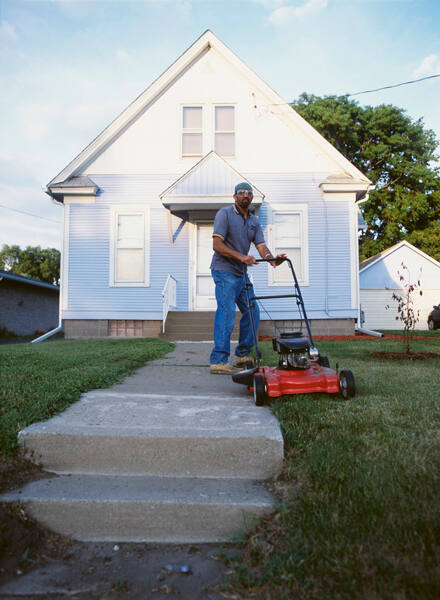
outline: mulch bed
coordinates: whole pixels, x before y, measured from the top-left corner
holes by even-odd
[[[440,359],[440,354],[436,353],[428,352],[410,352],[406,353],[402,352],[397,352],[377,351],[373,353],[372,352],[371,357],[376,359],[395,360],[403,360],[418,361],[430,359]]]
[[[404,335],[392,334],[386,334],[381,338],[364,334],[356,334],[354,335],[315,335],[314,338],[315,340],[328,341],[347,341],[354,340],[359,341],[366,340],[368,341],[381,339],[382,340],[400,340],[404,339]],[[440,342],[440,337],[436,336],[414,336],[413,340],[439,340]],[[273,337],[265,336],[259,336],[259,341],[271,341]]]

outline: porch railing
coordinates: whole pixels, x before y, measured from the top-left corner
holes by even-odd
[[[165,333],[165,329],[166,321],[169,310],[171,307],[176,308],[176,281],[172,275],[168,274],[164,287],[162,291],[162,333]]]

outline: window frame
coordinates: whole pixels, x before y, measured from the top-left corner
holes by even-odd
[[[302,286],[309,286],[309,262],[308,239],[308,204],[302,203],[285,203],[281,204],[271,204],[271,224],[269,227],[269,247],[275,253],[276,249],[275,214],[300,214],[300,245],[302,272],[300,277],[297,273],[298,283]],[[279,281],[275,281],[276,269],[270,268],[268,271],[268,285],[272,287],[285,287],[293,284],[293,277]]]
[[[110,222],[110,244],[109,267],[109,287],[149,287],[150,283],[149,279],[150,271],[150,207],[144,205],[133,204],[129,205],[116,205],[111,207]],[[144,228],[143,243],[143,279],[130,281],[117,279],[117,255],[118,251],[117,244],[118,237],[117,233],[118,223],[118,217],[121,215],[133,215],[136,214],[142,214]]]
[[[180,156],[182,159],[194,157],[200,157],[204,156],[206,132],[205,113],[205,105],[202,103],[185,103],[181,104],[180,111]],[[183,125],[184,121],[184,108],[200,108],[202,111],[202,121],[200,129],[191,128],[189,129],[184,129]],[[183,139],[184,133],[200,133],[202,142],[201,147],[201,153],[183,153]]]
[[[217,102],[212,104],[212,149],[220,156],[224,158],[236,158],[237,154],[237,107],[236,103],[232,102]],[[216,130],[216,107],[230,107],[234,109],[234,130]],[[229,155],[219,154],[216,149],[216,133],[234,133],[234,153]]]

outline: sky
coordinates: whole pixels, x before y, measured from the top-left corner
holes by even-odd
[[[0,244],[61,248],[61,207],[55,205],[44,191],[47,184],[159,75],[208,28],[287,101],[292,102],[303,92],[319,95],[350,94],[440,74],[440,0],[16,0],[0,0]],[[412,119],[422,119],[426,128],[432,129],[440,141],[440,77],[394,88],[352,97],[362,105],[393,104],[404,109]]]

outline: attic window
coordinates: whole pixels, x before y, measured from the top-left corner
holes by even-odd
[[[235,106],[229,106],[221,105],[219,106],[215,106],[215,151],[221,156],[235,156]]]
[[[203,137],[202,133],[203,111],[201,106],[184,106],[182,112],[182,156],[201,156],[203,152]]]

